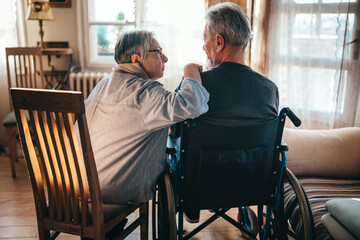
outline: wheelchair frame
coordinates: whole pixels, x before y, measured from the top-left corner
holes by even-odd
[[[182,198],[176,201],[178,193],[177,180],[181,181],[182,175],[175,176],[179,172],[173,172],[171,169],[161,177],[157,185],[157,194],[153,201],[153,239],[171,239],[178,239],[183,240],[189,239],[199,232],[218,218],[221,217],[239,229],[240,231],[255,240],[258,233],[260,239],[287,239],[288,235],[295,239],[314,239],[314,227],[311,210],[305,193],[300,183],[286,166],[286,153],[288,146],[283,141],[276,148],[280,155],[279,161],[281,165],[279,169],[280,173],[277,182],[274,204],[266,206],[266,211],[264,214],[264,205],[258,205],[257,220],[258,229],[252,229],[256,226],[253,219],[249,219],[248,212],[246,206],[232,206],[235,207],[241,207],[242,211],[238,211],[240,215],[237,221],[230,217],[226,213],[231,207],[212,209],[214,213],[210,218],[185,235],[183,229],[183,212],[184,208]],[[298,200],[297,203],[300,207],[301,214],[303,222],[303,227],[301,236],[297,236],[288,223],[290,216],[284,212],[284,191],[283,193],[284,180],[286,180],[292,187]],[[283,108],[279,115],[279,126],[277,132],[277,138],[281,140],[286,117],[287,115],[296,127],[302,123],[289,108]],[[187,127],[191,127],[194,123],[190,120],[183,122]],[[174,149],[167,149],[170,158],[174,153]],[[178,231],[176,231],[176,213],[178,213]]]

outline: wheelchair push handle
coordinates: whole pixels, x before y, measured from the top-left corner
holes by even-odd
[[[296,127],[299,127],[301,125],[301,121],[294,113],[290,108],[286,107],[287,108],[283,108],[282,111],[283,112],[287,115]]]

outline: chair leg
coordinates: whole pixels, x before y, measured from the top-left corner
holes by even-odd
[[[148,238],[148,233],[149,217],[148,212],[149,214],[149,202],[146,202],[141,206],[139,212],[140,210],[140,217],[143,216],[145,217],[145,221],[142,222],[140,226],[140,228],[141,240],[147,240]]]
[[[50,232],[50,231],[43,228],[42,226],[38,225],[38,229],[39,239],[42,240],[49,240],[51,239]]]
[[[9,153],[10,162],[11,166],[12,177],[15,178],[16,176],[15,166],[15,162],[17,157],[17,146],[16,137],[17,127],[12,126],[10,127],[5,127],[5,129],[7,141]]]

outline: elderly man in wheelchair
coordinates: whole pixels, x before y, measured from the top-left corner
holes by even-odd
[[[287,239],[287,235],[297,239],[313,239],[311,212],[305,194],[297,180],[286,167],[286,155],[287,145],[281,141],[286,115],[290,118],[295,125],[299,126],[301,122],[289,108],[283,108],[278,116],[278,88],[273,82],[245,65],[244,56],[246,47],[251,35],[249,19],[240,7],[232,3],[220,3],[209,8],[205,16],[206,24],[204,32],[204,48],[212,68],[201,73],[202,84],[210,94],[209,111],[195,119],[185,121],[178,125],[178,136],[181,142],[178,151],[173,147],[168,148],[170,170],[161,176],[157,185],[157,193],[153,202],[153,239],[189,239],[219,217],[223,218],[238,228],[247,236],[253,239]],[[283,186],[285,181],[293,187],[298,200],[296,204],[300,206],[303,225],[299,235],[288,226],[288,217],[284,212],[284,201]],[[211,210],[214,215],[187,234],[183,232],[183,214],[191,222],[198,222],[199,212],[205,209]],[[238,220],[232,219],[225,213],[231,208],[239,208]],[[256,215],[248,206],[258,206]],[[176,222],[176,214],[178,214],[178,222]]]
[[[181,122],[181,134],[180,161],[176,160],[175,147],[167,149],[169,165],[169,171],[164,173],[158,182],[157,193],[153,202],[153,239],[189,239],[218,218],[222,217],[240,230],[244,234],[252,239],[283,239],[287,239],[288,235],[295,239],[313,239],[313,226],[311,213],[306,196],[301,186],[290,170],[286,169],[286,156],[287,146],[281,139],[286,117],[290,118],[296,126],[300,126],[300,121],[289,108],[283,108],[279,116],[264,123],[245,127],[221,127],[202,122],[198,119]],[[284,213],[283,198],[283,186],[285,182],[293,187],[300,209],[303,224],[301,234],[297,235],[288,225],[289,216]],[[204,209],[213,211],[213,216],[185,235],[183,228],[183,213],[192,214]],[[237,221],[225,214],[229,209],[236,207],[240,209]],[[249,206],[257,206],[257,215],[252,211]],[[176,223],[176,214],[178,214],[178,223]]]

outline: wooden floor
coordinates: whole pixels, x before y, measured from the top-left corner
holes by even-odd
[[[2,155],[0,158],[0,239],[14,239],[18,240],[23,239],[38,239],[36,216],[31,187],[24,160],[20,158],[16,165],[16,170],[17,178],[11,178],[10,163],[7,156]],[[224,220],[219,218],[201,232],[197,234],[191,239],[196,240],[223,240],[244,239],[239,231],[233,226]],[[126,238],[127,240],[140,239],[139,229]],[[79,237],[75,237],[71,235],[64,234],[60,234],[57,239],[79,239]],[[198,224],[190,224],[185,221],[184,228],[186,230],[190,230],[195,228]],[[202,211],[200,221],[212,214],[207,211]],[[236,209],[231,209],[228,213],[231,217],[236,217],[237,213]],[[151,216],[149,219],[150,224],[149,229],[150,230],[149,239],[152,239],[151,226]]]

